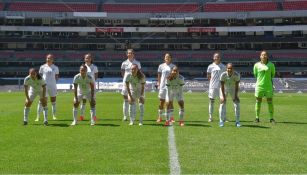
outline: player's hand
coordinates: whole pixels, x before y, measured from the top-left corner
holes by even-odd
[[[221,97],[220,100],[221,103],[225,103],[225,98],[223,97]]]

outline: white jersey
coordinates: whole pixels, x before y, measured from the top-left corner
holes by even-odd
[[[47,87],[53,88],[55,87],[56,89],[56,75],[60,74],[59,73],[59,70],[57,66],[53,64],[49,66],[48,64],[45,64],[41,66],[39,70],[39,74],[43,76],[41,77],[46,81]]]
[[[235,89],[236,82],[239,82],[240,80],[240,74],[237,72],[232,72],[234,73],[230,76],[227,71],[226,71],[222,73],[220,79],[220,81],[222,81],[226,84],[224,84],[225,89]]]
[[[88,94],[91,90],[90,85],[90,83],[93,83],[94,85],[94,81],[91,76],[87,74],[85,77],[86,78],[82,78],[81,74],[80,73],[76,75],[75,76],[73,82],[73,84],[78,84],[78,94],[82,94],[84,95]]]
[[[38,79],[33,80],[30,76],[29,74],[26,78],[25,76],[24,83],[24,85],[26,85],[30,87],[29,90],[29,91],[33,93],[42,92],[42,86],[45,85],[46,85],[46,84],[45,80],[41,79],[40,80]]]
[[[145,77],[141,78],[143,79],[138,79],[138,77],[136,76],[134,76],[130,73],[126,75],[124,79],[125,84],[126,83],[129,83],[129,87],[132,93],[133,92],[137,92],[141,93],[141,90],[142,84],[145,84]]]
[[[221,63],[217,65],[218,64],[213,63],[208,66],[207,73],[210,73],[211,75],[211,77],[209,85],[209,89],[221,88],[220,87],[220,77],[223,72],[227,70],[226,69],[225,65]]]
[[[94,64],[89,65],[89,66],[86,64],[85,64],[87,68],[87,73],[94,79],[92,80],[97,80],[95,78],[95,74],[98,73],[98,69],[96,65]]]
[[[134,59],[132,62],[128,59],[127,60],[123,62],[121,66],[121,70],[124,70],[125,74],[124,75],[124,79],[125,77],[128,73],[131,73],[131,67],[134,63],[135,64],[138,66],[138,69],[141,69],[141,65],[140,62]],[[124,80],[123,82],[125,82]]]
[[[160,84],[159,89],[163,89],[166,88],[166,80],[170,73],[173,67],[175,67],[175,65],[171,63],[171,64],[168,65],[165,63],[161,64],[160,64],[158,68],[158,73],[161,74]]]

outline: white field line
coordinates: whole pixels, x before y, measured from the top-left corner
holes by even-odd
[[[176,147],[175,137],[173,125],[168,128],[168,137],[169,153],[170,163],[169,161],[170,167],[170,174],[172,175],[176,175],[181,174],[181,170],[179,162],[178,155]]]

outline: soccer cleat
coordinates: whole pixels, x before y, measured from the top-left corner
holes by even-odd
[[[35,120],[35,122],[38,122],[39,121],[39,117],[38,116]]]
[[[48,126],[48,121],[44,121],[44,126]]]
[[[229,121],[225,116],[224,122],[229,122]]]
[[[162,117],[157,117],[159,118],[155,121],[158,123],[162,122]]]
[[[84,116],[80,116],[79,119],[81,121],[85,120],[84,119]]]
[[[166,120],[164,126],[170,126],[171,125],[170,121]]]
[[[256,118],[254,122],[257,123],[261,122],[260,121],[259,118]]]
[[[123,121],[127,121],[127,117],[125,115],[123,118]]]
[[[276,124],[276,121],[272,118],[271,120],[270,118],[270,123],[275,124]]]
[[[220,122],[219,125],[220,127],[224,127],[224,122]]]
[[[237,127],[241,127],[241,126],[240,122],[236,122],[235,125]]]
[[[23,125],[27,125],[28,123],[29,122],[25,121],[24,120]]]
[[[131,122],[130,121],[129,126],[131,126],[135,123]]]
[[[95,123],[92,123],[89,125],[94,126],[95,126]]]
[[[170,122],[174,123],[175,121],[173,115],[170,119]]]
[[[213,122],[213,118],[209,117],[208,122]]]
[[[184,126],[184,121],[179,121],[179,126]]]
[[[71,126],[75,126],[77,123],[78,122],[74,121],[71,123]]]
[[[58,119],[54,116],[53,115],[53,120],[57,120]]]
[[[140,123],[139,122],[139,126],[142,126],[144,124]]]
[[[93,118],[94,121],[97,121],[97,117],[95,115]]]

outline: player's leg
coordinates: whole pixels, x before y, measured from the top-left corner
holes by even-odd
[[[170,120],[171,116],[173,116],[173,103],[172,99],[168,99],[170,100],[167,100],[167,111],[166,120],[164,125],[166,126],[170,126],[172,123]]]
[[[140,126],[143,125],[144,110],[145,97],[140,97],[139,99],[139,103],[140,115],[139,124]]]
[[[28,119],[30,108],[32,104],[33,101],[37,95],[37,94],[32,93],[34,92],[29,92],[29,102],[27,99],[25,102],[24,111],[23,124],[26,125],[28,124]]]
[[[85,96],[82,100],[82,102],[80,106],[80,118],[79,116],[80,121],[83,121],[85,116],[85,112],[86,104],[87,101]]]
[[[95,106],[96,104],[95,95],[93,101],[92,102],[91,96],[92,95],[88,94],[87,99],[89,100],[91,109],[90,110],[91,122],[91,126],[94,126],[95,124],[96,110]]]
[[[235,99],[235,91],[234,89],[230,91],[230,94],[233,101],[235,116],[236,124],[235,122],[236,127],[240,127],[241,126],[240,121],[240,100],[238,96],[238,99]]]
[[[56,117],[56,109],[57,111],[56,106],[56,101],[57,91],[57,87],[55,86],[53,87],[48,88],[48,92],[47,90],[49,96],[50,96],[51,107],[52,109],[52,114],[53,120],[54,120],[58,119]]]
[[[73,109],[73,122],[70,124],[73,126],[77,124],[78,109],[79,105],[81,100],[83,100],[83,95],[79,94],[77,95],[77,99],[74,98]]]
[[[129,111],[130,121],[129,125],[133,125],[135,120],[136,114],[136,101],[137,99],[134,93],[132,93],[132,98],[133,96],[134,100],[133,102],[132,100],[129,95],[129,98],[128,96],[129,106]]]
[[[160,101],[159,106],[158,113],[158,117],[157,122],[161,122],[162,121],[162,117],[165,112],[166,114],[165,110],[166,112],[165,106],[166,90],[167,89],[161,89],[159,90],[159,94],[158,96]]]
[[[219,95],[218,94],[219,89],[215,88],[211,88],[210,90],[209,88],[209,95],[208,93],[209,101],[209,117],[208,122],[212,122],[213,121],[213,117],[214,107],[215,97]]]
[[[183,99],[182,99],[178,101],[179,109],[180,107],[179,112],[179,124],[180,126],[184,126],[184,112],[185,114],[184,107],[184,103]]]
[[[42,106],[41,102],[39,100],[37,107],[37,116],[35,120],[35,121],[39,121],[40,115],[42,112],[43,107]]]
[[[268,107],[270,122],[274,124],[275,124],[275,121],[273,117],[274,116],[274,112],[273,97],[273,90],[269,90],[271,91],[268,91],[266,95],[267,99]]]
[[[129,114],[129,106],[128,93],[126,87],[124,86],[121,93],[123,96],[123,120],[126,121],[127,121],[127,118]]]
[[[224,100],[223,102],[220,100],[219,113],[219,126],[221,127],[225,126],[224,125],[226,114],[226,106],[227,96],[227,92],[225,92],[226,94],[224,95],[226,95]],[[222,95],[220,95],[220,98],[221,98]]]
[[[264,97],[264,92],[259,90],[256,88],[255,91],[256,102],[255,107],[255,111],[256,117],[255,121],[256,123],[260,122],[260,121],[259,117],[261,108],[262,100],[263,95]]]
[[[45,126],[49,125],[48,124],[48,109],[47,102],[47,98],[45,95],[44,97],[41,91],[40,96],[40,101],[42,105],[43,109],[44,123]]]

